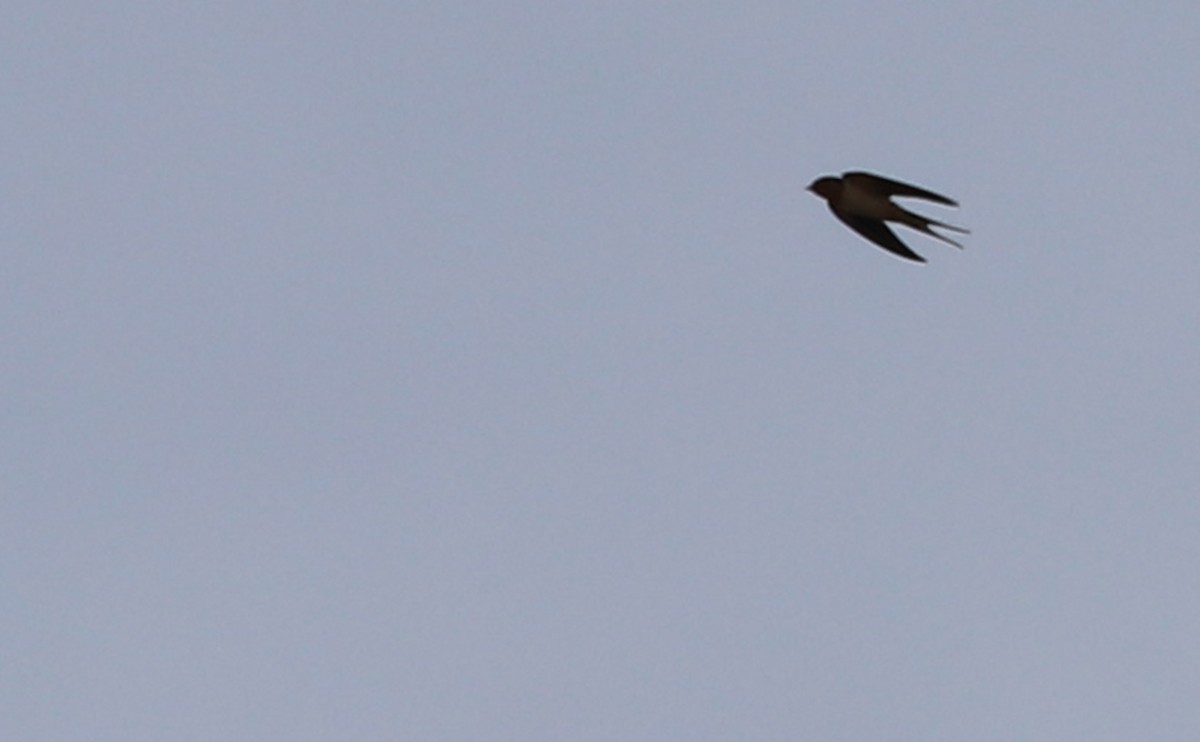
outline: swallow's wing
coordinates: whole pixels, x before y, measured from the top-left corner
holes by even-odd
[[[947,197],[912,185],[864,172],[848,172],[843,174],[843,179],[866,191],[875,193],[885,196],[895,196],[919,198],[949,206],[958,206],[957,202]]]
[[[925,259],[906,246],[883,221],[869,218],[842,214],[835,210],[834,213],[837,218],[861,236],[882,248],[898,256],[915,262],[924,263]]]

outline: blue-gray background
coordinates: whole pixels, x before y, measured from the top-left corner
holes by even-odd
[[[1200,740],[1200,430],[1196,216],[1200,11],[1194,3],[738,2],[638,2],[163,3],[21,2],[8,6],[0,32],[3,393],[0,658],[3,737],[13,740]],[[905,231],[928,266],[904,264],[848,232],[804,188],[817,174],[870,168],[952,195],[963,208],[913,207],[972,229],[964,252]]]

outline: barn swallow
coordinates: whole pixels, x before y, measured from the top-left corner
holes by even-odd
[[[863,237],[899,257],[922,263],[926,260],[906,246],[885,223],[889,221],[899,223],[961,248],[959,243],[932,230],[931,225],[966,234],[968,230],[924,217],[906,210],[890,200],[892,196],[918,198],[953,207],[959,206],[955,201],[939,194],[910,185],[865,172],[845,172],[841,178],[829,176],[817,178],[807,189],[827,201],[830,209],[839,220]]]

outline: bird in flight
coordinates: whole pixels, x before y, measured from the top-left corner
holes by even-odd
[[[906,246],[885,223],[890,221],[902,224],[960,248],[961,244],[931,229],[930,224],[965,234],[968,230],[918,215],[903,208],[891,201],[891,197],[909,197],[923,199],[948,206],[957,207],[957,202],[939,194],[908,184],[865,172],[846,172],[840,177],[826,176],[816,179],[807,189],[827,201],[830,209],[839,220],[863,237],[884,249],[904,259],[922,263],[926,260]]]

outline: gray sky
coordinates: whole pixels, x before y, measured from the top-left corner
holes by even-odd
[[[0,731],[10,740],[1026,740],[1200,740],[1200,551],[1197,242],[1186,225],[1197,196],[1197,4],[780,2],[15,3],[1,29],[4,255],[0,662]],[[850,233],[804,187],[817,175],[859,168],[902,178],[959,199],[962,209],[913,208],[972,229],[963,252],[908,231],[900,235],[930,263],[906,265]]]

